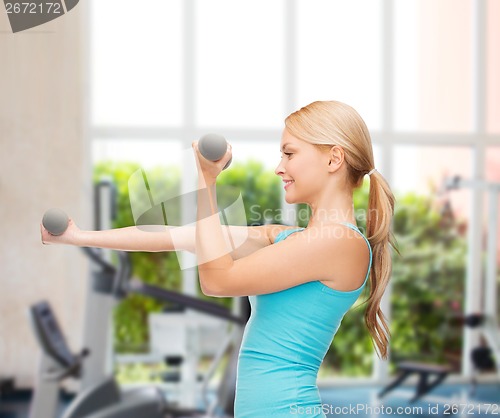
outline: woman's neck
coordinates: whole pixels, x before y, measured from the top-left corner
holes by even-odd
[[[354,206],[352,196],[337,196],[328,200],[328,204],[321,205],[319,204],[313,204],[309,205],[312,212],[308,223],[308,227],[322,227],[345,222],[356,225],[356,220],[354,212]]]

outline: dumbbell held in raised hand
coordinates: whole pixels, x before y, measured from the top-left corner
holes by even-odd
[[[42,224],[47,231],[52,235],[60,235],[64,233],[68,226],[69,219],[66,213],[58,208],[53,208],[46,211],[44,215],[42,220]]]
[[[198,144],[198,148],[203,157],[211,161],[217,161],[221,159],[225,154],[227,150],[227,143],[226,139],[222,136],[217,134],[207,134],[200,138]],[[226,164],[223,169],[228,168],[232,161],[232,157]]]

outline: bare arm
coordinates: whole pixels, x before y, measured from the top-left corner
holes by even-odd
[[[61,236],[51,236],[42,225],[41,227],[42,243],[47,244],[62,244],[86,247],[95,247],[126,251],[156,252],[167,251],[178,251],[182,250],[195,253],[195,226],[142,226],[138,227],[134,226],[100,231],[90,231],[80,230],[71,219],[68,228]],[[241,226],[223,226],[228,251],[234,259],[242,258],[272,243],[271,238],[271,225],[249,227]]]
[[[115,249],[113,250],[151,252],[190,250],[194,243],[190,242],[194,239],[194,230],[190,227],[154,226],[132,226],[121,228],[98,231],[81,231],[78,236],[77,245],[82,246]]]
[[[80,246],[89,246],[103,248],[108,248],[126,251],[160,252],[165,251],[188,251],[195,254],[195,226],[176,227],[172,226],[159,226],[139,227],[133,226],[123,228],[100,231],[81,231]],[[227,249],[233,257],[240,258],[270,244],[265,227],[224,226]]]

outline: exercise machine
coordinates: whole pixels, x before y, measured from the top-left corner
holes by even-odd
[[[399,375],[396,379],[382,390],[379,394],[379,398],[383,397],[393,390],[398,387],[409,377],[415,373],[418,377],[418,382],[414,396],[410,400],[410,404],[418,400],[423,396],[429,393],[433,389],[443,382],[444,380],[451,371],[448,367],[444,366],[413,362],[402,362],[397,365]]]
[[[55,315],[47,301],[42,301],[30,307],[30,316],[32,320],[33,329],[43,350],[42,360],[40,364],[40,377],[35,389],[35,394],[30,407],[30,418],[39,417],[56,418],[59,404],[59,382],[68,377],[80,378],[84,359],[90,353],[85,349],[80,353],[75,355],[70,351]],[[156,391],[139,391],[122,394],[114,378],[109,378],[79,396],[68,408],[64,414],[65,418],[74,418],[91,416],[132,418],[140,414],[153,418],[162,417],[163,403],[163,396]]]
[[[122,392],[114,378],[109,376],[77,396],[64,413],[63,418],[126,418],[140,416],[155,418],[168,416],[173,417],[191,416],[230,417],[235,413],[233,409],[236,380],[236,369],[239,347],[243,333],[243,327],[248,319],[249,311],[240,317],[234,315],[225,307],[193,297],[143,283],[136,279],[130,279],[131,267],[129,253],[119,252],[119,268],[117,269],[105,260],[98,250],[86,248],[85,253],[108,274],[113,273],[114,279],[111,284],[113,296],[122,298],[131,293],[141,294],[170,303],[175,303],[186,307],[236,324],[233,331],[223,344],[211,368],[204,377],[203,388],[203,398],[204,406],[198,409],[185,408],[170,404],[158,387],[149,387]],[[43,353],[40,368],[39,379],[31,407],[30,418],[44,418],[55,417],[58,401],[59,382],[68,377],[81,377],[82,365],[93,354],[84,348],[79,354],[73,354],[67,344],[54,313],[47,302],[41,302],[32,306],[30,312],[34,331]],[[229,351],[229,360],[216,397],[211,403],[207,394],[208,384],[223,356]]]
[[[497,297],[498,286],[497,281],[497,258],[498,244],[497,240],[498,222],[498,201],[500,194],[500,183],[494,183],[482,181],[467,180],[457,176],[446,179],[444,186],[447,191],[451,191],[463,188],[477,188],[485,190],[489,193],[488,213],[489,227],[490,233],[488,233],[486,267],[486,272],[485,281],[483,287],[483,302],[484,306],[483,310],[480,314],[480,326],[476,329],[484,339],[495,360],[498,377],[500,378],[500,330],[497,309],[498,304]]]

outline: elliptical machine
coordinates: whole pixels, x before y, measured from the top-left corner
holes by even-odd
[[[164,417],[232,417],[234,413],[234,402],[236,378],[236,369],[239,347],[243,333],[243,328],[249,316],[249,306],[241,317],[231,314],[227,308],[197,298],[161,288],[145,284],[136,279],[131,280],[131,267],[129,253],[119,252],[119,265],[118,269],[103,259],[98,250],[85,247],[84,252],[108,275],[113,274],[112,293],[115,297],[122,298],[131,293],[138,293],[167,302],[174,303],[232,322],[236,325],[232,333],[224,343],[210,370],[204,377],[203,394],[205,409],[189,409],[176,407],[169,404],[158,387],[151,387],[122,392],[114,378],[109,377],[77,396],[64,413],[63,418],[130,418],[139,416],[151,418]],[[79,354],[73,354],[67,344],[56,317],[47,302],[43,301],[32,306],[30,312],[35,333],[43,352],[40,377],[31,408],[30,418],[47,418],[56,416],[59,382],[68,377],[80,377],[85,359],[93,354],[84,348]],[[230,349],[229,361],[215,400],[209,403],[207,394],[208,384],[223,356]]]
[[[49,418],[57,416],[59,393],[59,383],[68,377],[81,378],[83,360],[90,354],[88,349],[84,349],[78,354],[74,354],[70,351],[55,315],[48,302],[42,301],[30,307],[30,314],[34,331],[43,352],[40,364],[40,373],[30,408],[29,418],[45,417]],[[68,408],[64,414],[64,418],[95,417],[116,417],[131,418],[141,414],[152,418],[163,417],[163,396],[158,392],[154,390],[131,392],[126,395],[122,394],[114,378],[109,378],[89,390],[83,392]],[[116,409],[119,404],[120,410]]]

